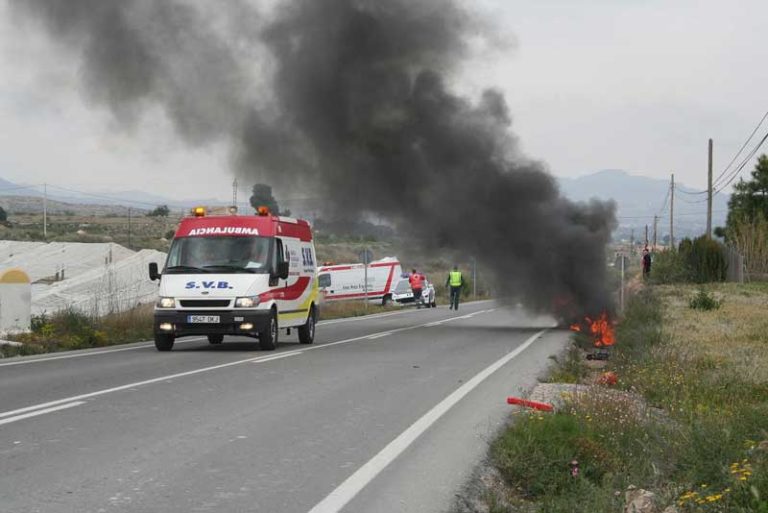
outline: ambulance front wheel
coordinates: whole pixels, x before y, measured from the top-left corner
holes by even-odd
[[[316,321],[317,318],[315,306],[313,304],[310,308],[309,314],[306,323],[298,328],[299,338],[300,343],[305,344],[312,344],[314,340],[315,335]]]
[[[169,351],[173,348],[174,342],[174,336],[167,334],[155,334],[154,338],[156,349],[159,351]]]
[[[263,350],[275,350],[278,343],[278,323],[276,310],[272,308],[269,318],[269,320],[264,329],[265,330],[259,332],[259,347]]]

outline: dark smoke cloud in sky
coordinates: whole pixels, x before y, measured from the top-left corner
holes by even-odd
[[[246,2],[207,3],[176,0],[65,0],[10,0],[16,12],[40,22],[56,40],[80,54],[85,97],[110,109],[120,121],[135,125],[142,108],[151,106],[163,108],[182,139],[193,145],[224,141],[231,146],[233,171],[280,186],[290,186],[326,198],[332,208],[352,216],[371,212],[390,219],[402,231],[433,249],[447,248],[465,255],[475,255],[497,275],[499,291],[537,310],[550,310],[555,302],[568,301],[587,314],[611,304],[606,282],[605,249],[615,223],[613,203],[575,203],[561,197],[555,182],[541,164],[522,157],[510,129],[511,117],[502,94],[489,88],[475,101],[451,92],[449,77],[465,56],[466,40],[480,27],[459,5],[449,1],[369,0],[292,0],[278,5],[269,16],[260,14]]]

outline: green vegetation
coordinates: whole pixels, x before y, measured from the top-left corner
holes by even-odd
[[[705,283],[719,281],[724,281],[726,277],[727,266],[723,247],[720,243],[705,236],[701,236],[693,240],[685,239],[680,243],[678,252],[685,263],[690,277],[690,281],[697,283]]]
[[[47,221],[47,238],[44,237],[42,214],[10,214],[6,226],[0,225],[0,239],[8,240],[61,242],[114,242],[135,250],[144,249],[168,250],[169,246],[167,235],[177,226],[179,218],[174,216],[167,217],[161,216],[133,215],[129,218],[125,215],[110,214],[96,215],[77,215],[67,212],[60,214],[49,214]]]
[[[768,322],[764,313],[768,297],[768,285],[712,284],[715,293],[726,298],[719,309],[708,311],[688,308],[694,286],[665,286],[641,291],[629,301],[625,315],[617,330],[617,343],[606,368],[619,376],[618,390],[595,389],[555,414],[520,414],[518,420],[492,446],[491,455],[509,490],[527,503],[526,511],[603,513],[623,511],[624,491],[630,484],[655,492],[661,510],[673,504],[682,512],[768,512]],[[581,474],[575,478],[569,473],[569,461],[578,460]],[[573,376],[571,361],[555,371]]]
[[[166,205],[161,205],[146,214],[149,217],[168,217],[170,213],[170,208]]]
[[[749,179],[737,182],[734,186],[734,191],[729,201],[729,211],[725,227],[719,227],[715,230],[715,234],[724,238],[727,244],[734,246],[743,257],[747,273],[754,279],[765,279],[768,275],[768,156],[761,155]]]
[[[44,314],[32,317],[31,332],[11,337],[12,339],[23,343],[22,347],[0,346],[0,352],[4,356],[29,355],[75,349],[81,349],[121,344],[152,339],[153,333],[153,305],[143,305],[128,311],[109,315],[99,318],[87,315],[74,309],[67,309],[51,315]]]
[[[741,180],[733,185],[734,190],[729,200],[729,210],[724,234],[728,239],[728,233],[738,229],[739,225],[744,222],[750,223],[760,218],[764,219],[768,218],[768,157],[764,154],[759,157],[749,180]]]
[[[726,277],[727,265],[723,244],[702,236],[693,240],[687,239],[682,240],[677,251],[665,251],[656,253],[651,272],[651,278],[654,283],[683,283],[687,282],[702,283],[724,281]]]
[[[697,294],[689,301],[689,307],[692,309],[696,309],[708,311],[720,308],[721,302],[713,297],[712,295],[703,290],[699,290]]]

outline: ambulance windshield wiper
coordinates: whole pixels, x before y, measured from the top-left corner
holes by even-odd
[[[179,272],[193,272],[208,273],[207,269],[192,266],[180,265],[176,265],[178,266],[173,266],[166,268],[166,272],[172,272],[170,273]]]
[[[211,269],[222,269],[234,271],[239,272],[251,273],[264,272],[258,268],[246,268],[239,266],[235,265],[221,264],[216,265],[207,265],[202,268],[206,270]]]

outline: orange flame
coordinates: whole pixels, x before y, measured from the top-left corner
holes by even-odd
[[[609,321],[607,313],[603,312],[600,317],[595,320],[585,316],[585,326],[588,327],[588,332],[594,337],[594,347],[606,347],[614,345],[616,340],[615,333],[612,323]],[[570,329],[575,332],[583,332],[582,324],[575,323],[570,325]]]
[[[590,324],[590,331],[594,337],[594,343],[596,347],[605,347],[615,345],[615,333],[613,327],[609,321],[606,313],[604,311],[597,320],[592,321],[591,319],[587,318],[587,320]]]

